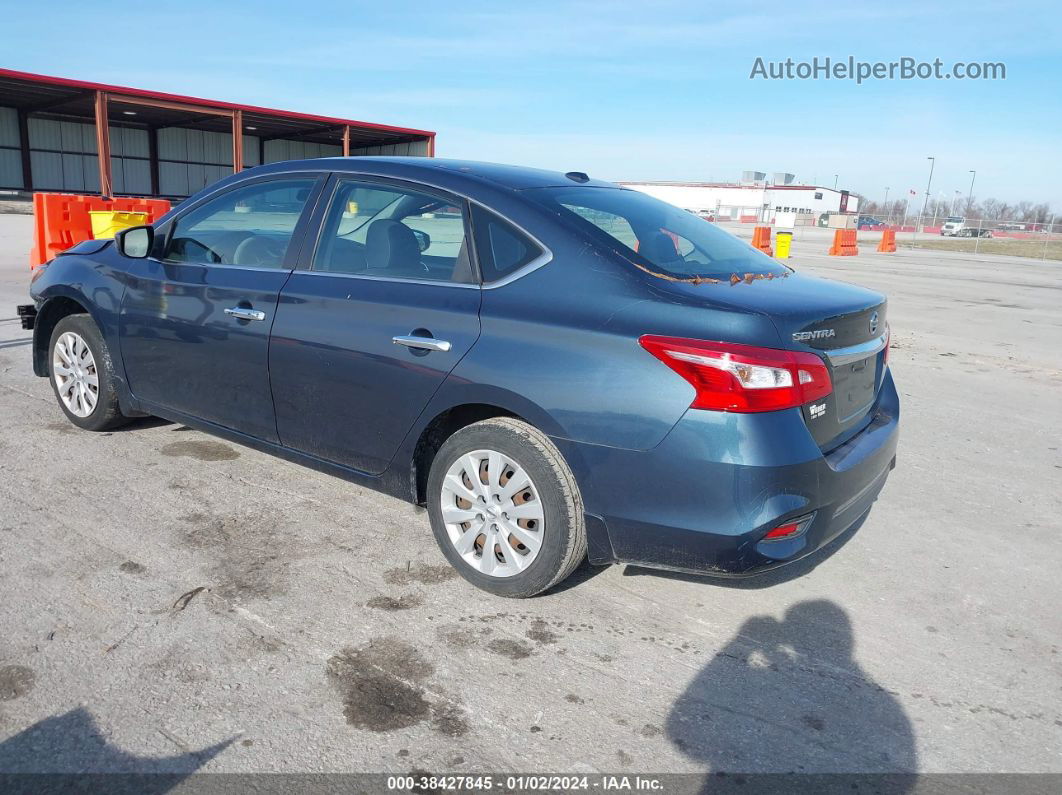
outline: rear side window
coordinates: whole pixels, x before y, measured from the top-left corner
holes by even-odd
[[[473,213],[474,232],[476,241],[476,249],[484,283],[496,281],[505,277],[528,265],[544,253],[541,247],[514,226],[493,213],[477,206]]]

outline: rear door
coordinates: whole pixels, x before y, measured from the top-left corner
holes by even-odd
[[[331,178],[318,212],[320,234],[316,244],[304,246],[304,260],[283,288],[273,327],[269,364],[280,439],[285,446],[375,475],[385,470],[403,438],[446,377],[479,336],[480,289],[468,249],[468,208],[463,200],[421,186],[338,176]]]
[[[313,196],[325,180],[322,174],[302,174],[272,177],[241,184],[192,206],[160,232],[154,257],[131,261],[128,285],[122,303],[120,323],[121,346],[128,382],[133,394],[141,400],[268,441],[278,441],[268,375],[269,334],[281,288],[293,269]]]

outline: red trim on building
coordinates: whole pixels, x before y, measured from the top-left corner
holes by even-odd
[[[423,130],[289,111],[233,103],[134,88],[83,81],[0,68],[0,77],[25,80],[44,84],[88,90],[137,96],[156,100],[181,102],[211,108],[220,108],[229,111],[240,111],[254,114],[340,125],[348,125],[370,129],[400,133],[416,136],[434,138],[436,132]]]

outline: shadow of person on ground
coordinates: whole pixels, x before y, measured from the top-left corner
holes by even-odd
[[[666,726],[667,738],[687,756],[707,765],[716,779],[723,774],[776,773],[829,773],[890,774],[888,792],[908,792],[915,783],[918,762],[912,725],[897,699],[867,674],[853,658],[853,630],[845,610],[829,600],[813,600],[793,605],[780,621],[770,616],[757,616],[746,621],[735,636],[694,679],[672,707]]]
[[[113,774],[98,782],[101,789],[111,792],[164,793],[170,790],[229,746],[233,739],[203,749],[174,756],[155,758],[130,754],[111,744],[101,732],[91,714],[82,707],[63,714],[47,718],[0,743],[0,791],[7,793],[63,790],[67,786],[87,791],[84,780],[77,782],[76,777],[94,774]],[[45,777],[34,774],[54,774]]]

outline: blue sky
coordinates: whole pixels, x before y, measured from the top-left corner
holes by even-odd
[[[541,2],[307,2],[302,4],[261,2],[108,3],[9,3],[2,13],[0,64],[15,69],[436,130],[438,155],[582,170],[607,179],[732,180],[744,169],[794,172],[798,180],[845,187],[879,199],[888,185],[891,197],[925,189],[929,154],[937,157],[933,194],[949,196],[969,189],[969,169],[977,169],[976,197],[1049,202],[1062,214],[1062,35],[1055,3],[950,3],[935,7],[913,2],[857,3]],[[861,85],[838,80],[769,82],[748,79],[755,57],[774,60],[851,56],[858,60],[1003,61],[1008,69],[1006,81],[885,81]]]

